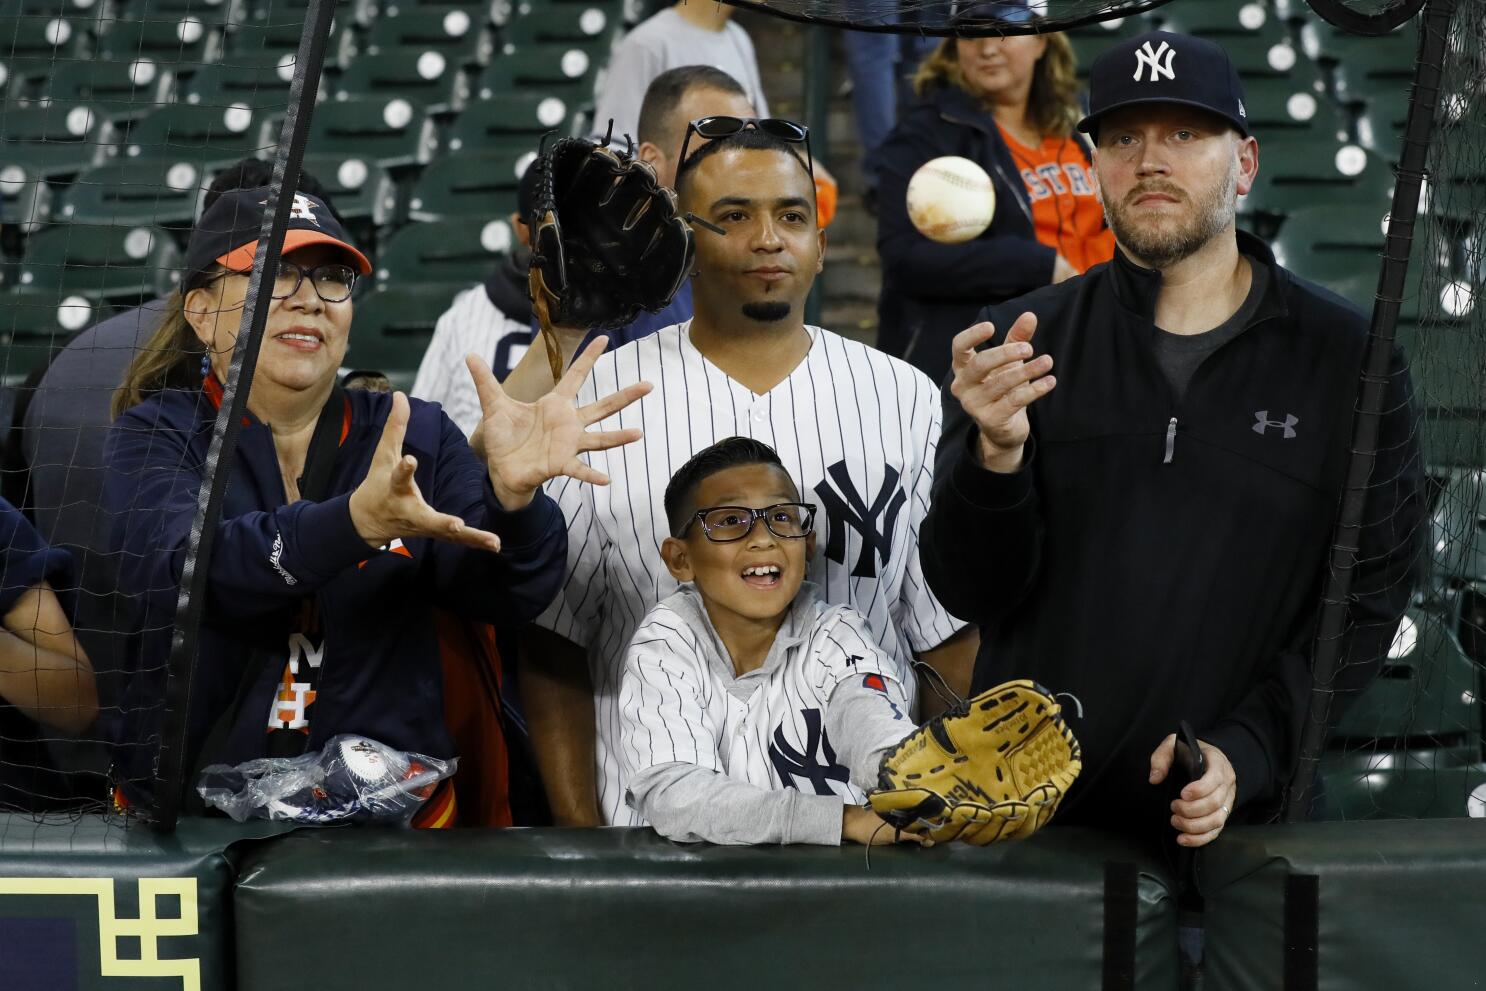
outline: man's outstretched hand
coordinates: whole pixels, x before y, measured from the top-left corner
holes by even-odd
[[[530,403],[519,402],[507,395],[483,359],[472,354],[465,360],[476,385],[483,416],[472,443],[477,453],[484,459],[494,491],[504,509],[517,510],[529,504],[539,486],[553,477],[564,476],[599,485],[608,484],[608,477],[585,463],[579,456],[584,452],[606,450],[641,439],[642,433],[638,428],[609,431],[589,430],[590,426],[625,408],[651,391],[650,382],[637,383],[579,408],[576,403],[578,391],[607,345],[607,338],[600,336],[583,351],[549,393]]]

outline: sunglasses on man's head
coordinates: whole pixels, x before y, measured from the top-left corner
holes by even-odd
[[[713,115],[690,121],[684,138],[678,163],[686,163],[690,138],[693,133],[706,140],[723,138],[751,129],[783,142],[804,145],[807,157],[807,170],[813,180],[813,158],[809,141],[809,129],[804,125],[781,118],[745,118],[722,115]]]

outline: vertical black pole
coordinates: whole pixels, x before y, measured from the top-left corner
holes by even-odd
[[[279,258],[300,172],[307,135],[337,0],[310,0],[305,29],[298,49],[285,120],[282,127],[241,324],[207,456],[196,514],[191,527],[178,599],[169,665],[161,743],[155,769],[154,796],[150,817],[153,828],[166,833],[175,828],[185,787],[187,714],[191,704],[201,617],[207,596],[206,583],[224,493],[234,459],[238,433],[250,388],[274,284],[267,260]],[[281,195],[287,184],[291,195]]]
[[[1379,281],[1362,371],[1346,485],[1336,524],[1315,641],[1310,702],[1300,744],[1298,764],[1286,795],[1284,817],[1287,823],[1306,820],[1318,766],[1329,729],[1334,680],[1338,672],[1343,639],[1348,621],[1348,601],[1359,550],[1359,533],[1376,452],[1398,315],[1405,287],[1422,182],[1438,102],[1443,63],[1456,0],[1429,0],[1421,23],[1418,56]]]

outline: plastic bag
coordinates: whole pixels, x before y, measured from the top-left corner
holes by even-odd
[[[446,761],[403,752],[359,735],[345,734],[332,737],[321,750],[289,758],[261,758],[235,765],[217,764],[203,768],[197,789],[207,804],[216,807],[240,822],[252,818],[308,824],[360,822],[407,825],[441,780],[454,774],[458,758]]]

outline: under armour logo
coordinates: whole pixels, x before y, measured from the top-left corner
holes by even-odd
[[[851,573],[853,577],[874,577],[878,574],[874,551],[885,565],[890,561],[892,550],[892,536],[898,514],[907,500],[907,494],[897,486],[900,473],[891,466],[886,466],[883,481],[870,507],[853,485],[845,460],[828,467],[827,474],[836,484],[835,490],[824,479],[815,487],[814,492],[824,507],[830,522],[825,557],[839,564],[846,564],[847,527],[856,530],[864,542]]]
[[[1151,42],[1147,41],[1136,51],[1137,63],[1133,79],[1142,82],[1145,69],[1150,68],[1150,82],[1157,82],[1163,77],[1174,80],[1175,76],[1172,64],[1176,51],[1166,41],[1162,41],[1158,48],[1153,49]]]
[[[794,749],[785,738],[783,723],[775,729],[772,742],[769,746],[769,756],[783,784],[800,790],[800,786],[795,779],[802,778],[810,783],[815,793],[819,795],[837,794],[828,783],[832,780],[847,783],[850,771],[836,762],[836,756],[824,733],[820,709],[800,709],[807,730],[803,753]]]
[[[1252,429],[1261,436],[1265,434],[1267,429],[1272,427],[1282,429],[1284,439],[1294,439],[1297,435],[1294,428],[1300,419],[1292,414],[1286,414],[1283,421],[1269,419],[1269,411],[1262,410],[1255,413],[1256,422]]]

